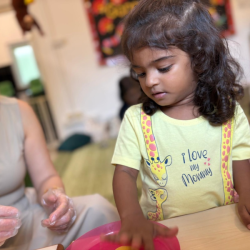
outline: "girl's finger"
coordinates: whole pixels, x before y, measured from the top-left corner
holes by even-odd
[[[132,240],[131,244],[131,248],[134,249],[139,249],[141,247],[142,243],[142,239],[140,235],[135,235]]]
[[[147,237],[143,239],[143,242],[144,250],[154,250],[153,238],[151,237]]]
[[[178,228],[177,227],[171,228],[170,228],[163,226],[156,225],[155,229],[156,235],[156,236],[167,237],[172,237],[176,236],[178,232]]]
[[[244,206],[238,209],[239,213],[240,216],[243,222],[247,227],[250,231],[250,216],[248,211],[246,207],[247,206]]]
[[[238,203],[239,201],[239,196],[237,192],[235,191],[237,190],[234,190],[233,199],[235,203]]]
[[[123,232],[119,234],[119,243],[123,245],[127,245],[131,244],[131,236],[126,233],[123,233]]]
[[[100,236],[101,241],[104,241],[117,242],[119,241],[119,236],[116,232],[115,234],[104,235],[104,234]]]

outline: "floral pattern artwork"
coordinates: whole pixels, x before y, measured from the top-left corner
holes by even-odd
[[[121,22],[124,17],[138,2],[138,0],[84,0],[86,7],[91,26],[91,28],[98,57],[99,63],[102,65],[112,65],[117,63],[117,60],[121,59],[121,55],[122,53],[120,45],[121,37],[123,30],[123,25]]]
[[[221,35],[225,37],[231,35],[235,33],[233,22],[232,14],[231,9],[230,0],[202,0],[205,4],[209,6],[208,9],[214,20],[215,24],[221,32]]]

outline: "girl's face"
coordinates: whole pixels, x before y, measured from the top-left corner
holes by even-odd
[[[193,100],[194,94],[197,84],[193,71],[191,67],[191,62],[188,54],[176,47],[173,47],[167,50],[154,48],[144,47],[133,52],[132,68],[136,73],[142,89],[147,96],[163,108],[172,106],[190,104]]]

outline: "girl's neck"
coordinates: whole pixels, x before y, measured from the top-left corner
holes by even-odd
[[[198,107],[197,107],[193,104],[189,103],[191,104],[186,105],[188,104],[169,106],[161,107],[162,112],[168,116],[174,119],[181,120],[189,120],[194,119],[199,117],[200,115],[198,111]]]

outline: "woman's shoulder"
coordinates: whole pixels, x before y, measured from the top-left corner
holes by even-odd
[[[28,103],[25,103],[27,102],[21,100],[14,97],[12,97],[0,96],[0,104],[3,108],[3,106],[11,108],[14,106],[20,110],[22,114],[22,112],[28,113],[27,112],[29,113],[31,108]]]
[[[20,111],[18,103],[18,99],[14,97],[10,97],[2,96],[0,94],[0,108],[1,106],[2,116],[3,114],[8,117],[9,117],[8,120],[11,117],[19,117],[20,115]]]
[[[26,114],[30,115],[28,114],[33,113],[31,106],[26,102],[18,99],[17,102],[17,103],[22,114]]]
[[[10,105],[17,105],[18,103],[17,99],[13,97],[8,97],[0,95],[0,104],[3,105],[7,106]]]

